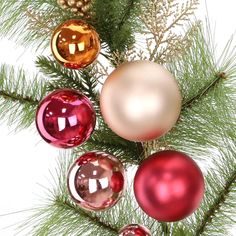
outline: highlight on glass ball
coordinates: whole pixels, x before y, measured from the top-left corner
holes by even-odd
[[[79,69],[84,68],[91,64],[98,57],[100,50],[100,41],[99,36],[93,27],[81,20],[69,20],[58,26],[54,32],[51,41],[51,49],[54,56],[56,60],[67,68],[74,69]]]
[[[96,122],[96,115],[92,105],[88,98],[86,96],[75,90],[69,89],[60,89],[53,92],[44,98],[39,105],[37,110],[36,117],[36,125],[39,133],[44,140],[50,144],[57,147],[62,148],[71,148],[80,145],[89,139],[94,129]]]
[[[128,225],[122,228],[119,233],[119,236],[151,236],[151,234],[149,230],[145,227],[141,225],[135,224],[131,224],[129,225]]]
[[[67,182],[68,190],[71,196],[73,201],[79,205],[82,208],[87,210],[96,211],[107,209],[115,205],[121,197],[125,189],[126,183],[125,172],[122,164],[115,156],[102,152],[90,152],[83,155],[77,159],[71,167],[68,173]]]
[[[134,183],[134,191],[136,199],[139,205],[144,212],[151,217],[159,221],[166,222],[172,222],[181,220],[193,213],[199,206],[203,198],[204,192],[204,179],[201,170],[197,165],[190,157],[183,153],[169,150],[170,151],[163,151],[156,153],[145,159],[138,169],[135,176]]]
[[[155,139],[160,137],[167,133],[175,124],[180,114],[182,98],[176,81],[170,72],[168,71],[162,66],[150,61],[134,61],[132,62],[124,63],[112,72],[105,82],[100,95],[100,102],[101,112],[106,123],[114,132],[125,139],[132,141],[146,141]]]

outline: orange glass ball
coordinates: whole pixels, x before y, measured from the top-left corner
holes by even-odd
[[[51,41],[51,49],[54,56],[57,61],[67,68],[74,69],[79,69],[84,68],[91,64],[98,56],[101,48],[99,36],[93,27],[81,20],[68,20],[56,28],[55,32],[53,34]]]

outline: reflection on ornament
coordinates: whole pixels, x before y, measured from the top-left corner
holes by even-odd
[[[129,225],[128,225],[121,229],[119,233],[119,236],[151,236],[151,234],[149,230],[145,227],[141,225],[135,224],[131,224]]]
[[[88,24],[83,21],[79,20],[68,20],[59,26],[55,31],[52,37],[51,44],[52,53],[57,61],[62,64],[66,67],[72,69],[78,69],[85,68],[95,60],[99,54],[100,50],[100,42],[99,37],[96,31]]]
[[[193,213],[199,206],[203,197],[204,191],[204,179],[201,171],[195,162],[189,157],[183,153],[175,151],[163,151],[154,154],[147,158],[143,162],[139,167],[135,176],[134,183],[134,191],[137,202],[146,214],[159,221],[167,222],[178,221],[183,219]]]
[[[112,72],[105,82],[100,95],[100,102],[101,112],[105,121],[108,125],[115,133],[124,138],[133,141],[146,141],[154,139],[164,135],[174,126],[179,116],[181,108],[181,95],[176,81],[171,74],[163,67],[153,62],[145,61],[136,61],[126,63],[120,66]]]
[[[91,103],[87,97],[75,90],[69,89],[61,89],[53,92],[43,99],[39,105],[36,116],[36,123],[39,133],[45,141],[49,143],[54,146],[64,148],[68,148],[77,146],[88,140],[94,129],[96,121],[96,117],[95,112]]]
[[[122,165],[119,160],[115,157],[109,154],[102,152],[90,152],[83,155],[77,159],[71,167],[68,174],[67,183],[68,189],[71,196],[74,201],[81,207],[87,210],[92,210],[96,211],[106,209],[111,207],[115,205],[122,195],[125,187],[125,178],[124,169]]]

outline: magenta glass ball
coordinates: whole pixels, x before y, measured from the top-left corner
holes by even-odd
[[[39,105],[37,110],[36,117],[36,125],[40,135],[41,135],[44,140],[54,146],[62,148],[69,148],[77,146],[88,140],[92,133],[94,129],[96,122],[96,117],[95,112],[91,103],[87,97],[79,92],[75,90],[69,89],[61,89],[53,92],[44,98]]]
[[[71,196],[73,201],[78,204],[82,208],[88,210],[97,211],[106,209],[111,207],[115,205],[121,197],[124,191],[126,183],[125,172],[122,164],[115,156],[102,152],[90,152],[83,155],[77,159],[71,167],[68,174],[67,181],[68,190]]]

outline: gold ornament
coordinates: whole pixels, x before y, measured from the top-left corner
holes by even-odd
[[[57,0],[58,5],[61,6],[62,9],[70,10],[72,12],[79,15],[79,16],[89,18],[90,16],[90,14],[91,0]]]
[[[164,67],[153,62],[145,61],[135,61],[123,64],[116,69],[112,73],[105,82],[100,95],[100,104],[101,112],[105,121],[114,132],[125,139],[133,141],[146,141],[155,139],[167,133],[175,124],[180,114],[182,98],[176,81],[170,72],[167,71]]]
[[[101,46],[100,45],[99,35],[97,33],[94,28],[85,22],[80,20],[69,20],[58,26],[53,35],[51,41],[51,49],[54,56],[57,61],[62,64],[67,68],[74,69],[78,69],[85,68],[95,60],[99,54]]]

